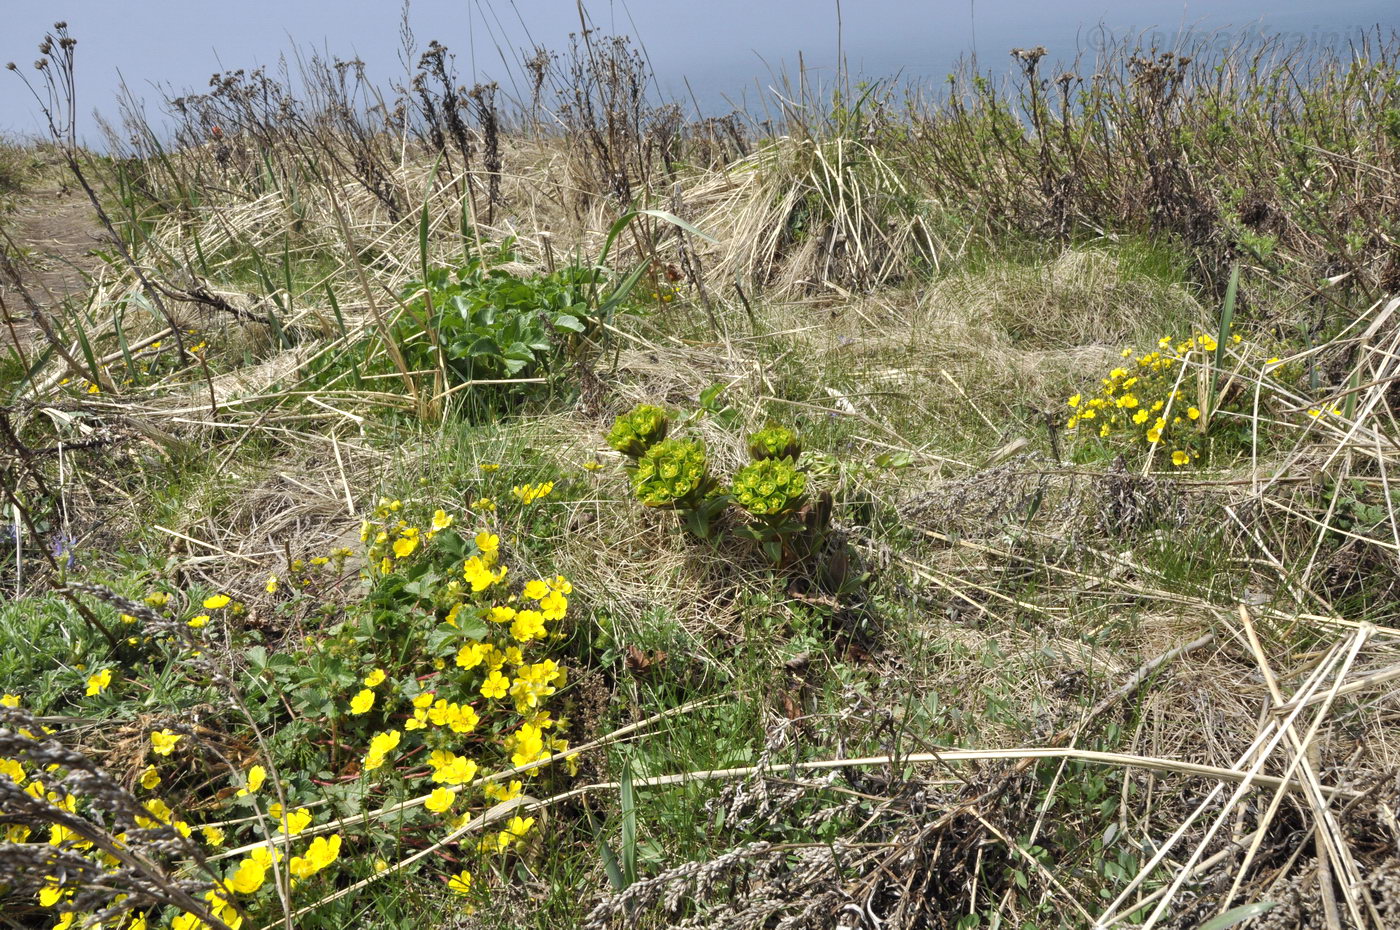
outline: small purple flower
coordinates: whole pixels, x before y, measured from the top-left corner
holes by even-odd
[[[77,541],[75,537],[65,532],[59,532],[52,537],[50,552],[55,561],[63,560],[65,569],[71,569],[75,563],[74,547]]]

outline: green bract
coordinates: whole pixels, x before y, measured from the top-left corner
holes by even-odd
[[[801,453],[801,444],[793,430],[778,426],[769,426],[750,435],[748,445],[750,456],[756,461],[787,458],[796,461]]]
[[[670,425],[669,414],[661,407],[640,403],[628,413],[617,418],[607,438],[610,447],[632,458],[640,458],[651,446],[665,438]]]
[[[708,473],[705,445],[697,440],[669,439],[655,443],[639,458],[632,476],[633,487],[637,497],[643,504],[653,507],[696,506],[713,485]]]
[[[808,476],[797,470],[790,458],[770,458],[755,462],[741,469],[735,476],[731,493],[735,501],[752,515],[763,517],[776,516],[792,512],[802,505]]]

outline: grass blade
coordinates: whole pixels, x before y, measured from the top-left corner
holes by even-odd
[[[630,758],[625,761],[619,782],[622,816],[621,843],[622,877],[627,888],[637,881],[636,862],[637,843],[636,826],[636,801],[633,782],[632,763]]]

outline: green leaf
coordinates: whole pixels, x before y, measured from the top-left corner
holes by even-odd
[[[590,826],[595,836],[604,869],[614,893],[619,893],[625,890],[627,886],[620,868],[617,857],[594,821],[592,813],[585,808],[585,812]]]
[[[1236,264],[1232,268],[1222,306],[1218,336],[1211,370],[1210,389],[1207,399],[1207,414],[1213,411],[1217,402],[1216,393],[1220,370],[1223,364],[1227,343],[1230,337],[1239,279],[1240,265]]]
[[[624,763],[623,769],[619,780],[622,821],[621,853],[622,857],[622,876],[628,888],[637,881],[636,865],[637,841],[636,824],[636,809],[631,760],[629,757]]]
[[[1198,930],[1225,930],[1267,912],[1276,906],[1277,902],[1262,901],[1239,906],[1217,916],[1201,926]]]
[[[566,314],[562,314],[555,318],[554,326],[558,329],[567,330],[577,333],[581,333],[585,331],[585,327],[582,321],[576,317]]]
[[[699,396],[699,401],[701,406],[707,409],[715,410],[715,401],[727,388],[731,386],[730,383],[721,382],[710,386],[702,391]]]

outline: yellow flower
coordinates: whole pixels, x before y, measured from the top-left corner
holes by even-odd
[[[555,589],[540,600],[540,606],[544,619],[550,621],[562,619],[566,614],[568,602],[562,591]]]
[[[112,678],[112,674],[111,669],[105,669],[92,675],[87,680],[87,687],[86,694],[90,696],[99,694],[103,691],[110,685]]]
[[[1177,450],[1172,453],[1171,458],[1173,465],[1179,467],[1188,464],[1190,460],[1190,455],[1186,452],[1181,450]]]
[[[279,582],[275,574],[270,574],[265,584],[265,589],[268,594],[275,594],[277,591],[279,586]]]
[[[1067,401],[1068,406],[1072,408],[1077,408],[1080,404],[1082,399],[1080,394],[1076,393],[1070,397]]]
[[[259,791],[264,782],[266,777],[266,769],[261,765],[253,765],[247,772],[246,788],[239,789],[236,796],[241,797]]]
[[[516,779],[505,785],[497,783],[489,783],[484,786],[483,793],[489,798],[499,801],[509,801],[519,796],[523,790],[523,781]]]
[[[16,694],[6,693],[0,696],[0,706],[12,708],[18,708],[21,704],[21,697]]]
[[[383,764],[388,753],[398,747],[402,734],[397,730],[381,731],[372,738],[364,763],[364,770],[371,771],[378,768]]]
[[[201,831],[202,836],[206,844],[212,847],[216,847],[222,845],[225,840],[225,833],[220,827],[211,825],[203,827]]]
[[[497,471],[502,466],[497,463],[484,463],[479,465],[479,469],[483,472],[489,473]]]
[[[451,790],[444,786],[440,786],[430,793],[424,803],[426,809],[434,813],[442,813],[450,809],[454,802],[455,796]]]
[[[1186,412],[1188,418],[1194,421],[1200,417],[1201,413],[1199,409],[1194,406],[1189,406]]]
[[[553,481],[533,485],[527,484],[514,486],[511,493],[523,504],[528,505],[549,495],[553,488]]]
[[[523,818],[519,816],[513,816],[507,825],[507,830],[514,835],[518,837],[522,837],[526,836],[535,823],[535,818],[531,817]]]
[[[603,465],[595,460],[582,463],[582,467],[586,470],[591,471],[597,471],[602,469]]]
[[[266,873],[266,866],[252,857],[241,860],[233,873],[227,880],[228,887],[233,891],[239,894],[250,894],[258,890],[264,882]]]
[[[143,771],[139,781],[142,787],[148,790],[152,790],[158,786],[161,782],[161,778],[156,768],[153,764],[148,766]]]
[[[253,849],[249,853],[249,858],[267,868],[272,866],[281,862],[284,857],[281,852],[268,845],[264,845]]]
[[[491,699],[498,699],[505,696],[509,689],[509,679],[497,671],[493,671],[483,683],[480,689],[481,696]]]
[[[352,699],[350,703],[350,713],[353,715],[360,715],[366,713],[373,707],[375,696],[374,692],[367,688],[358,692]]]
[[[435,752],[430,762],[434,769],[432,781],[446,785],[460,785],[472,782],[477,774],[479,767],[475,761],[464,757],[460,757],[451,752],[441,753]]]
[[[480,592],[503,580],[507,572],[505,566],[492,572],[488,559],[481,556],[472,556],[464,562],[463,579],[469,583],[473,592]]]
[[[338,857],[342,839],[339,834],[334,834],[329,837],[315,837],[304,856],[291,858],[288,869],[298,878],[305,879],[326,867]]]
[[[419,540],[416,536],[410,537],[404,536],[394,542],[393,551],[396,557],[400,558],[404,558],[410,555],[418,548]]]
[[[225,594],[217,594],[206,598],[203,602],[203,608],[210,610],[222,609],[231,602],[231,598]]]
[[[363,684],[369,688],[373,688],[384,682],[387,676],[384,669],[376,668],[363,680]]]
[[[547,635],[543,615],[540,611],[532,610],[523,610],[518,612],[510,628],[510,632],[513,638],[522,643],[535,639],[542,639]]]
[[[468,870],[463,870],[451,877],[448,883],[448,888],[456,894],[465,896],[470,893],[472,881],[472,875]]]
[[[545,581],[536,579],[527,582],[524,587],[523,592],[524,596],[535,600],[539,600],[543,598],[548,594],[550,589]]]
[[[487,512],[494,512],[497,508],[494,498],[486,497],[475,500],[471,505],[471,509]]]
[[[500,542],[499,537],[486,531],[482,531],[476,535],[475,540],[476,545],[483,555],[495,555],[499,550],[499,546]]]
[[[157,754],[166,756],[170,755],[183,735],[174,733],[167,728],[151,733],[152,751]]]
[[[309,826],[313,818],[309,810],[300,807],[281,817],[281,805],[275,804],[269,806],[269,812],[280,821],[279,831],[284,832],[289,836],[296,835]]]
[[[462,647],[456,657],[456,666],[466,669],[470,669],[480,664],[487,655],[489,647],[478,642],[473,642]]]
[[[442,530],[451,527],[453,523],[453,517],[441,509],[437,509],[432,518],[432,528],[435,530]]]
[[[209,615],[199,615],[192,618],[186,624],[192,628],[198,628],[202,627],[208,623],[210,619]]]
[[[87,389],[87,393],[92,394],[100,394],[101,390],[99,385],[95,383],[90,383]]]

